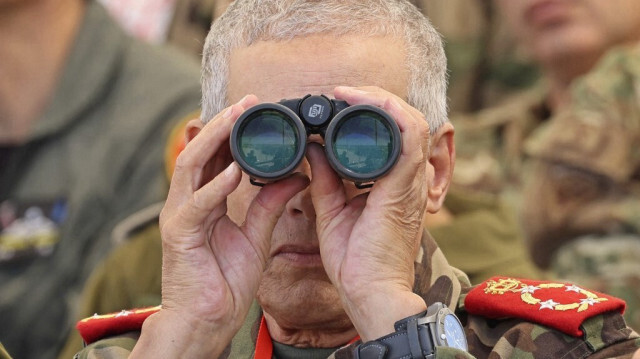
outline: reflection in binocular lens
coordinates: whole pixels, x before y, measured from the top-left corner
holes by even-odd
[[[393,143],[390,130],[382,118],[376,114],[370,112],[365,115],[360,114],[345,119],[335,131],[335,138],[333,144],[333,150],[336,157],[343,166],[352,171],[358,173],[369,173],[377,171],[387,164],[392,150]]]
[[[294,159],[299,146],[297,139],[298,138],[295,127],[286,116],[276,111],[262,111],[259,115],[249,119],[241,131],[242,135],[239,139],[240,154],[247,163],[257,170],[269,173],[280,171],[288,166]]]

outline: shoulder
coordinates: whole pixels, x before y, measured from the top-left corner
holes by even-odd
[[[640,46],[611,49],[595,68],[587,74],[573,83],[571,87],[571,102],[535,133],[528,142],[526,147],[529,154],[540,159],[565,164],[622,182],[627,182],[636,170],[640,153],[635,143],[640,133],[640,104],[638,100],[640,93]]]
[[[475,356],[486,356],[493,352],[502,358],[517,357],[524,354],[536,358],[584,358],[594,354],[621,357],[632,354],[640,342],[636,333],[625,324],[622,314],[626,306],[623,300],[568,283],[548,281],[539,281],[502,277],[494,277],[473,288],[464,298],[463,311],[466,317],[470,347]]]

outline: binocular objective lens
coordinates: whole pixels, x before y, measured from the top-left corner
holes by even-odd
[[[238,143],[239,154],[246,163],[258,171],[266,173],[274,173],[282,170],[289,166],[295,158],[300,145],[297,130],[291,119],[280,112],[271,110],[264,110],[259,112],[247,119],[239,130]]]
[[[334,137],[332,149],[337,160],[346,168],[358,174],[365,174],[375,172],[387,165],[392,154],[394,143],[392,137],[392,132],[386,119],[376,113],[370,112],[356,112],[341,121],[334,131]]]

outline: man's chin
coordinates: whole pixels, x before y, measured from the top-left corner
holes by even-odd
[[[263,279],[257,294],[257,299],[263,310],[274,318],[281,326],[302,329],[312,328],[318,325],[325,325],[333,321],[340,322],[342,326],[349,319],[342,307],[341,302],[336,290],[325,276],[318,278],[311,278],[307,277],[303,279],[292,281],[267,277]]]

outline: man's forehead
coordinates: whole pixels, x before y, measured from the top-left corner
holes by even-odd
[[[259,41],[250,46],[236,49],[232,52],[230,60],[228,92],[229,101],[233,103],[249,93],[257,95],[261,101],[277,101],[284,98],[300,97],[310,93],[332,96],[335,86],[380,86],[406,99],[408,76],[405,64],[405,50],[403,42],[391,37],[381,37],[344,36],[338,38],[327,35],[314,35],[306,37],[300,37],[287,41]]]

